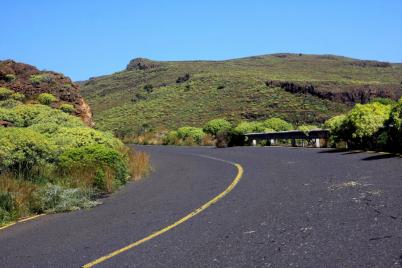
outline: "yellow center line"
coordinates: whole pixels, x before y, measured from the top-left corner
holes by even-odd
[[[10,227],[18,223],[21,223],[32,220],[41,216],[46,215],[44,214],[37,214],[39,215],[35,215],[30,217],[24,218],[20,220],[13,222],[4,226],[0,227],[0,230],[2,230]]]
[[[165,233],[179,225],[187,221],[208,208],[209,207],[217,202],[225,196],[232,191],[239,182],[242,176],[244,171],[241,165],[236,163],[231,162],[224,160],[211,157],[208,157],[209,158],[225,162],[234,165],[237,169],[237,175],[228,187],[222,192],[206,203],[200,207],[196,209],[189,214],[170,225],[149,235],[144,238],[112,252],[89,263],[82,266],[83,268],[87,268],[92,267],[114,257],[122,253],[142,244],[152,239]],[[206,157],[202,155],[198,155],[202,157]]]

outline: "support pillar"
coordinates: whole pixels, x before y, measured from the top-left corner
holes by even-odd
[[[320,139],[315,139],[315,146],[316,148],[320,148]]]

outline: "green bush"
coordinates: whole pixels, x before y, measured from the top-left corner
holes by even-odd
[[[388,98],[384,98],[378,97],[379,98],[375,98],[370,101],[370,103],[372,103],[376,102],[380,103],[384,105],[390,105],[392,106],[396,104],[396,101],[392,99]]]
[[[54,133],[52,139],[56,145],[62,148],[67,149],[79,147],[83,146],[100,144],[110,148],[115,148],[117,149],[123,147],[123,143],[118,139],[114,138],[112,134],[108,133],[101,132],[87,127],[75,127],[69,128],[65,127],[61,127]]]
[[[11,221],[15,218],[10,212],[5,210],[1,208],[0,209],[0,225],[7,223]]]
[[[14,171],[25,176],[31,174],[34,166],[39,166],[47,162],[51,162],[55,160],[57,149],[54,143],[41,134],[29,129],[13,128],[0,128],[0,170],[4,170],[6,169]]]
[[[178,137],[183,140],[188,139],[192,139],[195,143],[200,144],[201,144],[203,137],[204,139],[205,134],[201,128],[199,128],[186,126],[178,129],[177,132]]]
[[[279,118],[271,118],[266,120],[262,123],[265,128],[272,129],[276,131],[287,131],[292,130],[294,129],[292,125],[284,120]]]
[[[62,111],[69,114],[72,114],[75,110],[74,106],[71,104],[63,104],[58,108]]]
[[[402,98],[395,104],[390,113],[390,117],[385,124],[385,128],[382,134],[382,139],[384,144],[386,145],[387,149],[391,151],[402,152]]]
[[[13,108],[17,106],[22,104],[22,102],[9,98],[10,99],[8,99],[1,101],[0,102],[0,108],[12,109]]]
[[[364,105],[358,104],[347,114],[346,122],[346,128],[352,131],[351,138],[356,139],[361,139],[368,138],[374,135],[380,128],[384,126],[384,122],[389,118],[391,110],[391,106],[386,105],[376,102]]]
[[[344,133],[345,131],[345,126],[344,126],[346,119],[346,115],[340,115],[333,117],[325,122],[324,127],[327,129],[329,129],[331,134],[331,138],[336,142],[340,141],[344,138],[346,138]]]
[[[9,97],[15,92],[9,89],[4,87],[0,87],[0,100],[5,100],[9,98]]]
[[[41,93],[43,94],[39,94],[39,97],[38,95],[37,99],[41,104],[45,105],[49,105],[54,102],[57,101],[57,98],[53,95],[49,93]]]
[[[41,82],[45,82],[49,83],[53,81],[53,79],[52,78],[47,76],[48,75],[40,74],[35,74],[30,76],[30,82],[35,85],[37,85],[41,83]]]
[[[11,194],[12,193],[6,192],[0,192],[0,209],[4,210],[9,212],[13,210],[15,205],[14,202],[14,200]]]
[[[16,80],[16,75],[12,74],[6,74],[5,77],[6,82],[11,82]]]
[[[25,95],[21,93],[16,92],[16,93],[11,94],[10,97],[15,100],[18,101],[23,101],[25,99]]]
[[[380,148],[387,140],[383,133],[385,123],[390,117],[392,107],[389,105],[385,105],[378,102],[373,102],[365,105],[360,104],[356,104],[354,108],[347,114],[334,117],[329,120],[325,123],[325,127],[331,130],[331,139],[336,142],[345,141],[351,148],[372,149]]]
[[[226,132],[230,130],[231,130],[232,126],[230,122],[224,119],[215,119],[208,121],[203,128],[203,130],[204,132],[212,135],[215,136],[220,132]]]
[[[169,131],[163,138],[163,144],[166,145],[173,145],[177,144],[178,140],[179,140],[178,133],[177,131]]]
[[[113,170],[115,177],[115,179],[122,183],[125,183],[128,176],[126,162],[122,155],[114,149],[105,146],[105,145],[96,144],[94,145],[89,145],[81,147],[68,149],[60,155],[59,160],[59,164],[62,168],[67,169],[73,169],[79,167],[92,167],[97,170],[105,170],[107,167]]]
[[[297,127],[297,131],[298,130],[302,131],[307,134],[309,131],[318,129],[320,128],[315,125],[301,125]]]
[[[260,132],[265,132],[263,131],[267,128],[260,122],[252,122],[244,121],[242,122],[241,122],[235,127],[233,131],[235,134],[242,135],[247,133]]]
[[[54,123],[47,123],[49,124],[44,123],[40,123],[38,124],[34,124],[28,127],[28,129],[30,129],[42,134],[46,136],[47,138],[52,139],[54,134],[62,127],[58,124]]]
[[[53,123],[57,124],[61,126],[70,127],[85,126],[79,118],[69,115],[61,111],[51,108],[47,106],[35,104],[29,104],[27,105],[19,105],[12,109],[0,109],[0,118],[11,122],[18,127],[28,127],[35,124],[49,124]]]

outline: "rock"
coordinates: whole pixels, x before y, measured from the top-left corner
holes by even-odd
[[[63,74],[50,71],[41,71],[31,65],[16,62],[12,60],[6,60],[4,61],[0,61],[0,87],[5,87],[17,92],[24,94],[28,101],[35,100],[38,95],[42,93],[50,93],[58,98],[60,103],[69,103],[74,106],[76,115],[82,118],[83,121],[90,126],[93,126],[92,118],[92,114],[89,107],[84,100],[80,93],[80,89],[78,84],[72,82],[71,79],[63,75]],[[32,78],[35,77],[41,77],[37,81]],[[11,74],[15,79],[9,79]],[[58,102],[53,105],[58,107]]]
[[[271,80],[266,82],[266,85],[270,87],[279,87],[291,93],[296,94],[300,93],[305,94],[309,94],[324,99],[350,104],[360,103],[364,104],[375,98],[389,98],[397,101],[402,95],[402,87],[396,84],[384,85],[365,84],[361,85],[343,85],[340,91],[339,86],[336,82],[326,82],[306,83],[290,81],[285,81]]]
[[[136,58],[132,60],[131,60],[128,65],[127,64],[126,70],[144,70],[156,68],[160,67],[160,64],[151,60],[144,58]]]

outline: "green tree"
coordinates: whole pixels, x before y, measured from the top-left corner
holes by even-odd
[[[9,97],[15,92],[9,89],[4,87],[0,87],[0,100],[5,100],[9,98]]]
[[[232,126],[230,122],[224,119],[214,119],[209,121],[204,125],[203,130],[204,132],[215,136],[220,132],[226,132],[230,130],[231,130]]]
[[[292,125],[284,120],[279,118],[271,118],[264,121],[263,124],[265,128],[272,129],[276,131],[288,131],[294,129]]]
[[[241,135],[248,133],[258,132],[262,132],[266,129],[265,125],[260,122],[254,122],[242,121],[244,122],[240,122],[233,130],[234,134]]]
[[[185,127],[182,127],[177,130],[177,134],[179,138],[184,140],[187,139],[191,139],[198,144],[201,144],[203,137],[204,139],[205,134],[201,128],[191,127],[187,126],[183,126]]]
[[[41,93],[43,94],[39,94],[38,98],[37,98],[40,103],[44,105],[49,105],[54,102],[57,101],[57,98],[53,95],[49,93]]]

